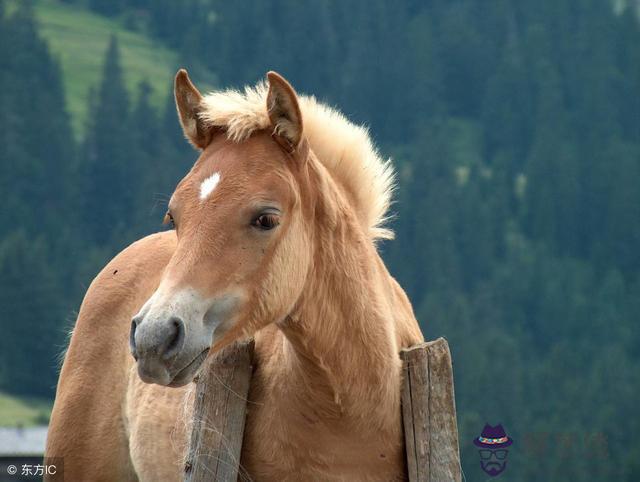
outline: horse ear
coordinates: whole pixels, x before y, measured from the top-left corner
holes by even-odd
[[[191,81],[186,70],[180,69],[176,75],[174,85],[174,92],[175,100],[180,122],[184,133],[187,139],[198,149],[204,149],[210,141],[210,130],[204,124],[198,115],[202,109],[201,104],[203,97]]]
[[[282,76],[275,72],[271,71],[267,73],[267,77],[269,84],[269,89],[267,99],[267,108],[269,117],[274,130],[274,134],[287,142],[294,151],[297,148],[302,138],[303,126],[302,117],[296,92],[293,88]]]

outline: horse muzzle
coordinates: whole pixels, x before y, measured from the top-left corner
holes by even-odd
[[[143,382],[175,387],[184,385],[192,381],[204,361],[213,342],[214,332],[219,337],[228,325],[220,320],[228,320],[239,297],[231,295],[217,298],[205,299],[192,290],[185,290],[173,296],[167,297],[155,294],[132,320],[129,340],[130,350],[137,363],[138,373]]]

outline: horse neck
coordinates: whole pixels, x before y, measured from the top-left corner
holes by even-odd
[[[313,266],[301,296],[294,310],[279,326],[284,334],[288,376],[300,382],[295,396],[300,397],[299,401],[313,406],[314,411],[330,417],[363,416],[373,425],[383,425],[399,411],[400,362],[393,319],[393,310],[389,276],[372,242],[363,229],[337,186],[329,185],[323,201],[325,212],[328,204],[335,215],[329,228],[322,222],[314,223],[319,227],[315,239]],[[375,424],[377,414],[379,423]]]

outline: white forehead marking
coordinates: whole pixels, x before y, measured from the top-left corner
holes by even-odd
[[[213,191],[216,187],[220,180],[220,174],[216,172],[207,178],[203,181],[200,187],[200,200],[206,199]]]

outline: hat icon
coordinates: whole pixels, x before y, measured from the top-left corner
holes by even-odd
[[[486,424],[483,429],[481,434],[478,438],[474,439],[474,444],[479,447],[484,448],[491,449],[504,448],[510,446],[513,442],[513,440],[507,436],[503,427],[500,423],[494,427]]]

